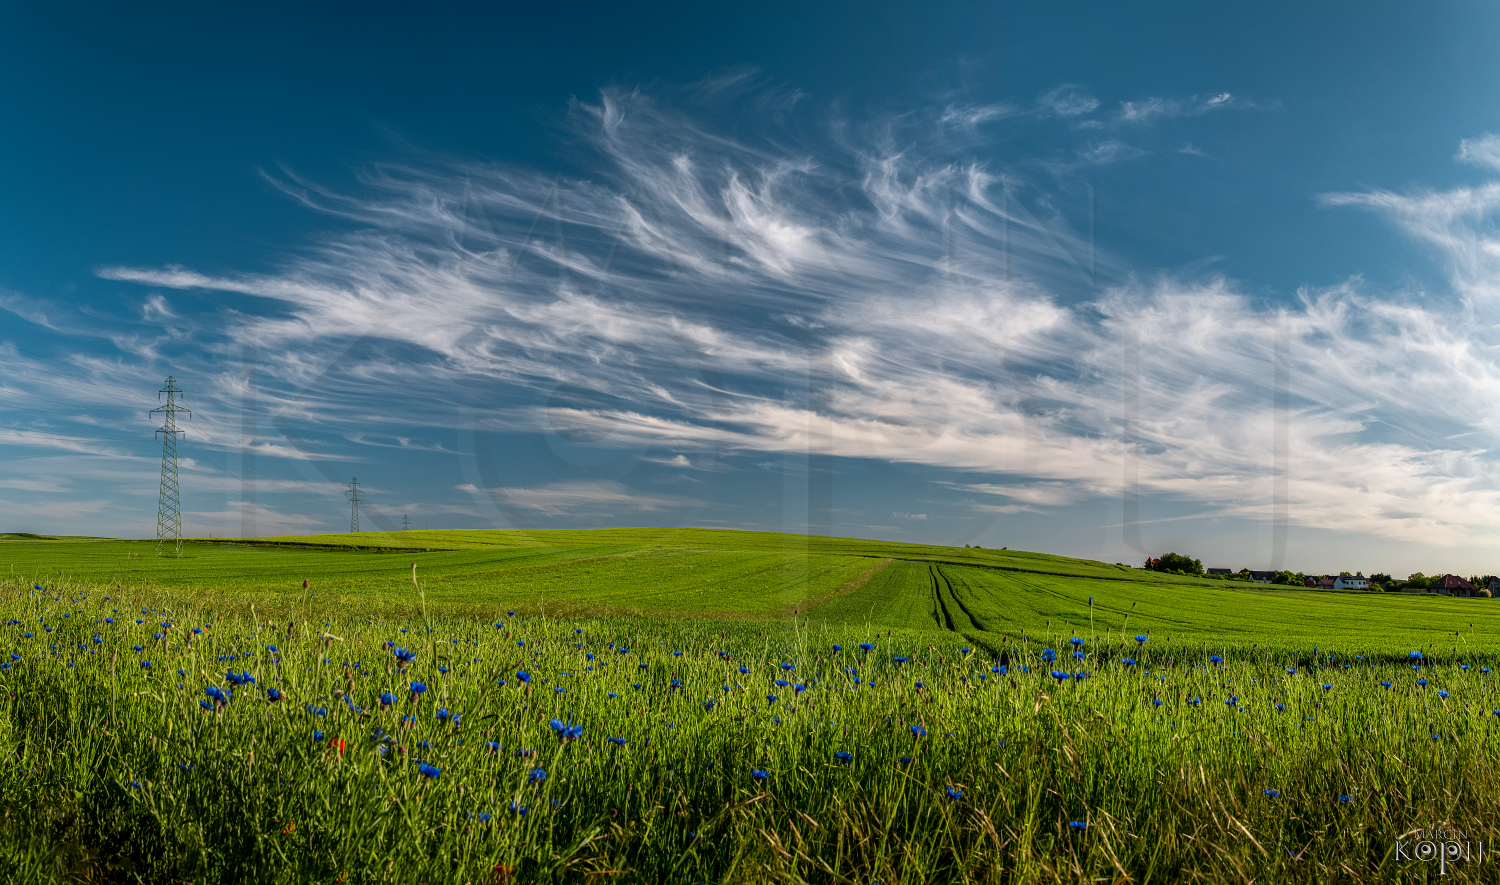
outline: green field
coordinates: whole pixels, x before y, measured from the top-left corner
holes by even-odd
[[[953,632],[982,648],[997,649],[1023,633],[1038,638],[1146,633],[1157,639],[1209,645],[1315,647],[1382,654],[1418,648],[1487,654],[1500,651],[1500,606],[1491,601],[1404,594],[1326,592],[1191,579],[1110,564],[1030,553],[751,532],[693,529],[611,529],[587,531],[422,531],[261,539],[253,543],[189,541],[182,558],[158,558],[153,542],[96,539],[0,540],[0,564],[19,578],[162,590],[221,611],[283,611],[298,606],[378,616],[411,616],[419,606],[410,589],[414,562],[432,614],[488,617],[504,611],[552,615],[616,615],[772,619],[803,615],[826,623]]]
[[[592,532],[420,532],[187,544],[183,559],[158,559],[148,541],[0,539],[0,754],[0,866],[12,882],[757,883],[1402,882],[1434,878],[1437,868],[1409,857],[1420,831],[1455,830],[1487,845],[1500,810],[1500,611],[1488,600],[1282,590],[1183,578],[1040,554],[707,530],[604,530]],[[1494,881],[1493,860],[1449,863],[1440,881]]]

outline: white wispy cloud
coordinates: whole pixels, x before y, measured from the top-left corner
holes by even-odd
[[[1459,149],[1456,158],[1462,161],[1488,167],[1494,170],[1500,171],[1500,136],[1493,134],[1488,133],[1475,138],[1461,140]]]
[[[509,507],[536,512],[548,517],[579,516],[593,515],[608,517],[630,512],[659,510],[678,506],[681,502],[668,498],[644,495],[633,492],[622,483],[611,481],[567,481],[535,487],[494,488],[485,490]]]
[[[1132,101],[1121,101],[1117,117],[1118,122],[1129,124],[1144,124],[1165,118],[1202,115],[1213,111],[1229,109],[1247,109],[1261,107],[1258,103],[1233,96],[1226,91],[1202,97],[1196,96],[1181,98],[1154,96]]]
[[[1062,117],[1076,117],[1091,113],[1100,106],[1100,101],[1077,86],[1070,84],[1064,84],[1051,89],[1038,98],[1037,105],[1045,110]]]

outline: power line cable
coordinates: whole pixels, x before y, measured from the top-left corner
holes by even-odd
[[[217,464],[208,456],[196,449],[191,443],[184,440],[180,443],[187,448],[190,455],[194,457],[195,463],[200,463],[220,472],[231,481],[241,483],[241,494],[246,479],[233,475],[226,467],[222,467]],[[271,499],[271,503],[280,504],[288,513],[297,513],[304,509],[299,504],[292,502],[279,492],[265,492],[257,491],[257,497]],[[232,493],[237,491],[205,473],[200,473],[203,477],[212,481],[228,492]]]

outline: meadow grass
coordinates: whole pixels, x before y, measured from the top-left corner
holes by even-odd
[[[1436,869],[1397,854],[1420,830],[1463,830],[1473,842],[1500,813],[1500,690],[1485,601],[1300,595],[1203,584],[1113,580],[826,551],[863,567],[838,592],[800,617],[607,617],[531,604],[517,582],[474,579],[494,617],[463,616],[463,605],[428,603],[437,580],[421,572],[439,556],[489,555],[478,546],[427,556],[414,581],[406,554],[401,569],[354,576],[371,584],[383,580],[382,604],[359,608],[354,596],[314,591],[255,595],[250,557],[274,567],[388,568],[389,554],[294,548],[224,548],[238,558],[187,563],[242,592],[98,579],[95,563],[12,574],[0,590],[0,864],[12,881],[248,882],[1400,882]],[[608,543],[543,549],[512,545],[518,569],[649,561],[650,556],[547,558]],[[1448,865],[1454,882],[1494,879],[1493,860]],[[1476,619],[1473,639],[1439,629],[1457,617]],[[1355,606],[1319,633],[1319,606]],[[460,580],[464,560],[449,560],[448,580]]]

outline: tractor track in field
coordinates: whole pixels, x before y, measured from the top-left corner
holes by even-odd
[[[932,590],[943,625],[948,631],[956,633],[993,656],[1001,654],[1003,649],[992,640],[980,621],[973,616],[953,588],[952,582],[937,563],[929,563],[929,572],[932,582]],[[949,606],[950,599],[953,607],[959,611],[961,619],[956,620]]]

